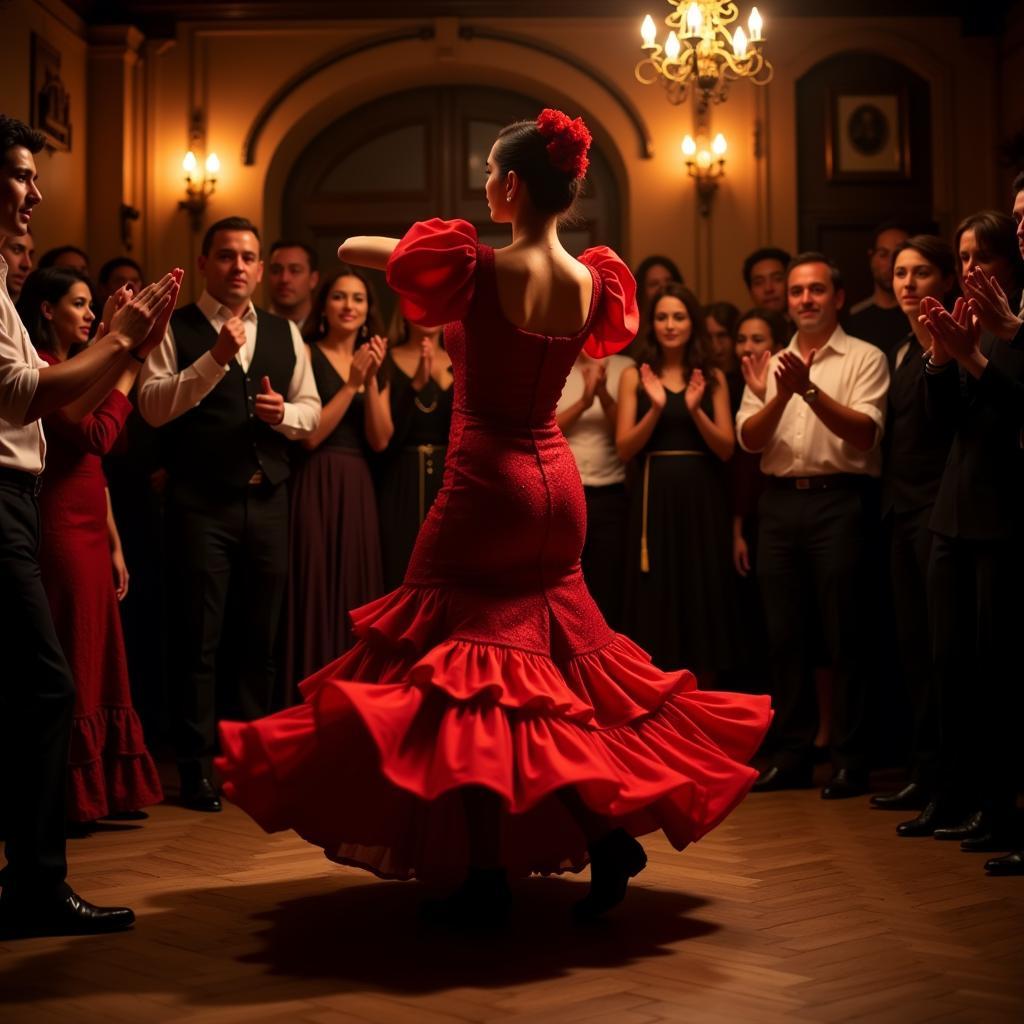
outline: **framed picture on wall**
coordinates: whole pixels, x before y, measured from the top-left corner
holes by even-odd
[[[910,158],[906,95],[900,92],[873,94],[832,92],[828,109],[829,123],[826,133],[826,167],[828,180],[835,182],[908,179],[910,175]]]
[[[31,125],[43,134],[48,148],[52,150],[69,151],[71,147],[72,131],[70,112],[70,98],[60,74],[61,53],[40,36],[34,33],[31,37],[31,65],[30,69]]]

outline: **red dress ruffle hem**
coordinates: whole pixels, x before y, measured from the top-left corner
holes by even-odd
[[[699,690],[690,671],[661,672],[638,646],[606,625],[584,584],[578,562],[586,524],[583,492],[573,457],[555,421],[555,404],[580,347],[598,358],[623,348],[636,333],[635,285],[625,265],[606,247],[590,249],[579,258],[591,271],[594,287],[587,321],[575,335],[550,338],[515,327],[500,312],[492,254],[466,221],[430,221],[415,225],[397,247],[388,265],[388,280],[411,320],[443,324],[455,376],[455,401],[444,485],[423,525],[402,587],[351,613],[356,645],[299,685],[304,703],[255,722],[221,725],[223,792],[268,831],[292,829],[332,858],[387,878],[436,877],[464,870],[468,857],[461,787],[484,786],[501,797],[503,862],[511,873],[578,871],[588,862],[585,839],[557,791],[572,786],[590,809],[636,836],[659,829],[680,849],[710,831],[741,801],[757,775],[746,763],[759,746],[772,716],[767,697]]]

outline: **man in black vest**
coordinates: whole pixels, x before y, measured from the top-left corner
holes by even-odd
[[[321,407],[305,346],[294,323],[254,307],[251,298],[264,273],[258,231],[250,221],[234,216],[213,224],[206,233],[197,265],[206,285],[198,301],[175,312],[163,343],[149,359],[139,378],[139,409],[147,421],[161,430],[169,476],[168,523],[173,593],[172,601],[170,702],[184,804],[195,810],[220,811],[220,802],[209,780],[216,737],[216,672],[229,592],[240,613],[242,642],[237,657],[237,713],[247,720],[268,713],[275,676],[274,653],[287,570],[289,450],[293,441],[311,434],[318,425]]]

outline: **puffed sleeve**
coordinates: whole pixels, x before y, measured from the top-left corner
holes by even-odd
[[[477,234],[475,228],[464,220],[445,220],[434,218],[413,225],[396,246],[386,265],[387,284],[400,296],[402,312],[410,322],[431,326],[438,326],[463,318],[467,312],[473,295],[477,257]]]
[[[583,347],[586,354],[594,358],[599,358],[616,353],[627,346],[636,335],[639,324],[639,314],[636,299],[636,283],[629,269],[617,255],[607,247],[601,246],[588,249],[579,257],[580,262],[596,270],[602,282],[602,294],[599,308],[596,310],[591,332]]]

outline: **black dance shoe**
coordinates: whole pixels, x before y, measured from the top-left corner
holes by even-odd
[[[942,841],[959,841],[980,836],[989,832],[992,826],[991,817],[986,811],[978,810],[970,813],[960,820],[952,824],[936,828],[933,834],[935,839]]]
[[[66,894],[46,900],[23,901],[7,897],[6,891],[0,901],[0,938],[7,939],[47,936],[82,935],[109,933],[125,930],[133,925],[136,917],[131,909],[123,907],[98,907],[91,904],[69,889]]]
[[[998,876],[1019,876],[1024,875],[1024,852],[1016,850],[1001,857],[989,859],[984,866],[985,870],[989,875]]]
[[[897,791],[875,795],[870,798],[870,806],[876,809],[887,810],[922,810],[926,805],[929,798],[929,790],[918,782],[911,782]]]
[[[423,901],[419,910],[419,917],[430,924],[461,928],[483,929],[500,927],[507,922],[511,904],[511,893],[504,868],[471,868],[464,882],[447,897]]]
[[[839,768],[833,774],[831,779],[821,790],[821,798],[825,800],[833,800],[846,799],[863,795],[868,792],[869,788],[868,776],[866,772],[860,772],[845,768]]]
[[[900,837],[929,837],[934,835],[937,829],[950,827],[963,820],[964,813],[961,805],[951,805],[939,798],[933,798],[926,805],[919,815],[915,818],[897,825],[896,832]]]
[[[181,804],[188,809],[202,812],[213,813],[219,812],[223,809],[221,802],[209,779],[201,777],[197,782],[187,787],[183,784],[181,794]]]
[[[1021,827],[1021,823],[1016,813],[1006,813],[999,815],[989,815],[983,824],[983,831],[961,839],[960,847],[963,852],[973,853],[1009,851],[1018,849],[1024,839],[1024,831]]]
[[[792,765],[773,764],[764,769],[752,786],[752,792],[766,792],[810,788],[813,784],[812,767],[806,764]]]
[[[578,922],[590,922],[624,900],[629,879],[636,876],[647,866],[647,856],[641,844],[623,829],[617,828],[588,846],[591,860],[591,886],[588,895],[573,906],[573,915]]]

